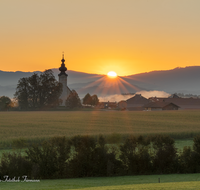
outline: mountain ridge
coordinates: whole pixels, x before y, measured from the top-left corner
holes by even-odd
[[[182,68],[176,68],[169,70],[159,70],[141,73],[125,76],[118,76],[118,83],[114,82],[115,80],[107,82],[106,75],[88,73],[69,70],[67,71],[68,77],[68,85],[71,89],[75,89],[82,97],[87,93],[97,93],[98,95],[105,96],[115,94],[131,92],[132,93],[143,90],[150,91],[155,90],[160,91],[164,91],[168,93],[176,93],[174,92],[183,93],[200,94],[200,89],[199,85],[200,81],[200,66],[190,66]],[[14,72],[2,71],[0,69],[0,96],[4,95],[12,98],[19,79],[23,77],[28,77],[35,73],[40,73],[40,71],[30,72],[26,72],[18,71]],[[58,76],[59,70],[55,68],[52,69],[57,80],[58,80]]]

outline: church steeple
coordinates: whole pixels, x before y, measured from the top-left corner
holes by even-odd
[[[68,70],[67,69],[65,66],[64,51],[62,57],[61,63],[62,61],[61,67],[58,69],[61,71],[59,75],[58,76],[64,75],[67,76],[69,76],[64,72]]]
[[[62,61],[61,66],[59,69],[60,73],[58,74],[59,78],[59,83],[63,84],[62,85],[62,92],[60,96],[60,100],[62,100],[62,103],[61,101],[60,106],[65,106],[66,99],[67,99],[71,92],[71,91],[67,85],[67,81],[68,75],[66,74],[67,68],[66,69],[65,65],[64,52],[62,55],[61,63]]]

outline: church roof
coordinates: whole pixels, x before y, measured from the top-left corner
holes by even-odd
[[[61,72],[57,75],[60,76],[62,75],[69,76],[64,72],[67,71],[67,67],[66,69],[65,64],[64,53],[61,61],[62,63],[60,68],[59,69]]]

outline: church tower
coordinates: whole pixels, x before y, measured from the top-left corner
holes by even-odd
[[[62,93],[60,97],[61,101],[62,99],[62,104],[59,106],[65,106],[65,102],[71,91],[68,87],[67,84],[67,79],[68,75],[66,74],[67,68],[65,66],[65,62],[64,55],[63,53],[62,58],[61,62],[62,62],[60,69],[59,67],[60,73],[58,74],[59,78],[59,82],[62,83],[63,89]]]

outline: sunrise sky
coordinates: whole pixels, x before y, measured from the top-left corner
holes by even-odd
[[[42,70],[53,68],[57,68],[61,65],[62,52],[65,52],[66,65],[68,69],[78,71],[90,73],[105,74],[110,71],[114,71],[119,75],[127,75],[156,70],[164,70],[187,66],[200,65],[200,0],[0,0],[0,70],[7,71],[31,71]]]

